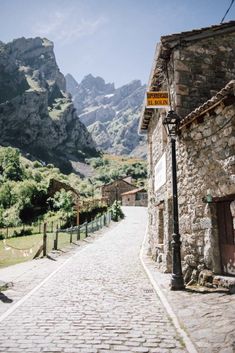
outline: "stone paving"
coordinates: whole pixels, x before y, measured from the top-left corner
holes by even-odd
[[[140,353],[181,353],[186,352],[183,342],[165,311],[158,297],[155,293],[144,271],[139,259],[139,252],[146,226],[146,210],[142,208],[128,208],[127,213],[128,217],[117,225],[113,226],[91,244],[85,247],[74,249],[71,258],[54,262],[45,259],[41,269],[43,274],[33,277],[32,273],[40,271],[32,268],[31,275],[33,284],[29,283],[30,274],[18,276],[19,280],[13,288],[3,293],[10,299],[14,299],[13,303],[1,303],[0,307],[4,306],[11,309],[0,316],[0,353],[34,353],[38,352],[83,353],[133,352]],[[14,293],[14,289],[24,286],[19,297]],[[40,286],[39,282],[50,273],[49,277]],[[27,290],[29,294],[19,299]],[[34,283],[37,287],[31,292]],[[0,309],[3,314],[5,309]],[[54,268],[57,272],[53,273]]]
[[[231,295],[222,293],[205,293],[205,294],[187,291],[178,291],[180,292],[171,291],[169,287],[170,279],[170,274],[164,274],[157,271],[155,264],[146,257],[144,261],[148,268],[148,270],[177,316],[180,324],[186,331],[200,353],[235,353],[235,294]]]

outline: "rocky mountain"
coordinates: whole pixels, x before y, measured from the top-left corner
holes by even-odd
[[[53,163],[66,173],[76,169],[76,162],[80,161],[86,157],[97,154],[95,144],[85,126],[79,119],[69,93],[66,93],[66,86],[65,79],[57,65],[51,41],[37,37],[28,39],[20,38],[6,44],[0,41],[0,128],[1,132],[0,139],[0,145],[17,147],[29,157],[39,159],[43,161]]]
[[[70,74],[65,76],[66,80],[66,87],[68,92],[72,95],[74,104],[80,119],[87,127],[99,149],[109,153],[121,155],[130,155],[140,157],[146,156],[146,141],[144,137],[140,137],[137,132],[139,118],[143,103],[146,86],[141,84],[140,80],[135,80],[126,85],[116,89],[113,83],[107,83],[100,77],[94,77],[90,74],[83,79],[79,85]]]

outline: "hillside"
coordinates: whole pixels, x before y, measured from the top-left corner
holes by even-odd
[[[140,113],[143,103],[146,86],[141,84],[140,80],[135,80],[126,85],[116,89],[113,83],[107,83],[100,77],[93,77],[90,73],[78,84],[71,74],[65,76],[67,91],[72,95],[74,104],[80,119],[87,127],[99,149],[107,153],[119,155],[127,155],[141,157],[146,157],[146,147],[145,138],[138,136],[137,130]]]
[[[51,41],[37,37],[28,39],[20,38],[6,44],[0,42],[0,127],[1,131],[0,140],[0,145],[17,147],[30,159],[39,159],[46,163],[52,163],[67,173],[73,171],[80,173],[76,168],[76,162],[97,155],[95,144],[85,126],[79,119],[69,94],[65,93],[65,79],[57,65]]]

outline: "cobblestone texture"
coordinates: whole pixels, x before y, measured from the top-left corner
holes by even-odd
[[[52,353],[56,352],[65,353],[91,353],[120,352],[161,353],[168,352],[181,353],[185,351],[172,323],[168,318],[149,282],[140,263],[138,255],[146,225],[145,221],[146,217],[144,208],[128,208],[128,218],[107,232],[93,243],[88,245],[83,251],[78,251],[76,256],[31,296],[10,315],[3,320],[0,325],[0,353],[30,353],[43,352]],[[9,296],[9,290],[5,293]]]
[[[184,327],[187,333],[189,333],[191,339],[194,343],[199,353],[235,353],[235,295],[230,295],[222,293],[209,293],[203,294],[195,292],[185,291],[171,291],[169,285],[171,275],[160,273],[156,268],[156,264],[145,256],[144,261],[155,281],[158,285],[177,316],[182,327]]]

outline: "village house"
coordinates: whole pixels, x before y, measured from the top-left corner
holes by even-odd
[[[106,199],[109,205],[113,204],[115,200],[119,201],[123,200],[121,195],[126,192],[136,189],[136,185],[131,184],[131,177],[127,177],[125,178],[119,179],[109,183],[110,184],[102,185],[101,188],[101,192],[102,198]]]
[[[125,206],[142,206],[147,207],[147,191],[143,188],[137,188],[132,190],[121,194],[122,201],[122,205]]]
[[[201,271],[207,268],[217,274],[235,275],[235,238],[234,234],[235,222],[235,155],[234,151],[235,139],[235,80],[235,21],[206,28],[161,37],[161,40],[157,47],[147,91],[169,91],[170,107],[158,109],[144,107],[139,126],[139,133],[147,133],[148,143],[148,166],[149,170],[148,191],[149,204],[148,208],[149,220],[148,226],[149,242],[149,252],[161,270],[165,272],[172,272],[172,179],[171,148],[170,140],[163,125],[163,121],[168,111],[173,110],[180,118],[176,140],[177,177],[179,214],[179,232],[181,236],[181,255],[185,283],[196,281]]]

